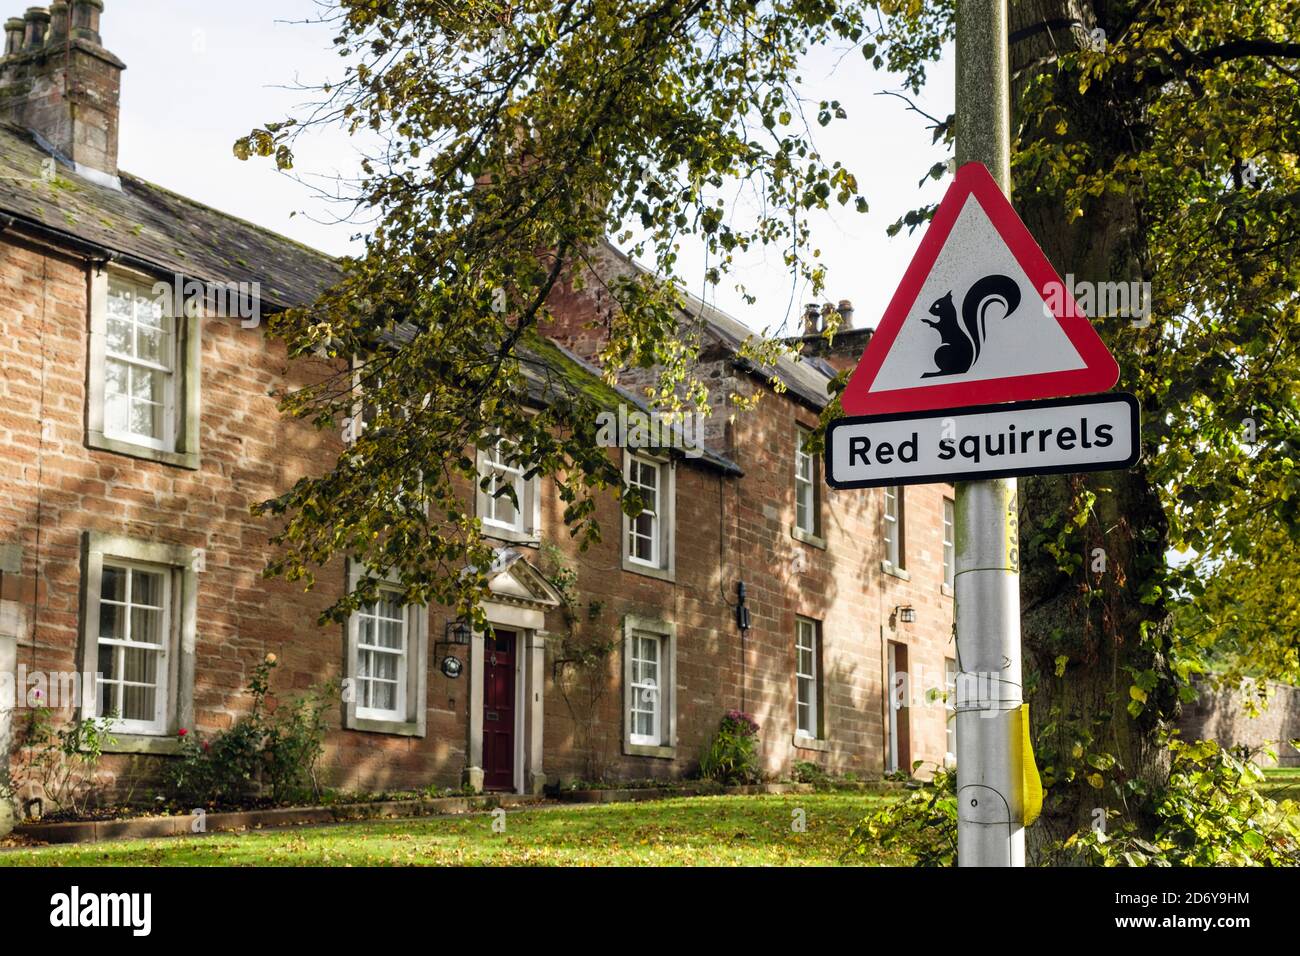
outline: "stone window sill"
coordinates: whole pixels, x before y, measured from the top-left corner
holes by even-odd
[[[510,529],[494,526],[484,522],[483,527],[483,537],[492,540],[529,547],[540,547],[540,533],[534,530],[523,532],[514,531]]]
[[[391,721],[368,718],[353,717],[348,723],[346,729],[359,732],[384,734],[396,736],[417,737],[424,737],[424,731],[416,721]]]
[[[791,536],[796,540],[814,547],[824,550],[828,547],[824,538],[795,526],[791,527]]]
[[[890,575],[904,581],[910,581],[910,574],[906,569],[896,568],[887,560],[881,562],[881,569],[883,573]]]
[[[676,748],[671,746],[636,744],[625,742],[623,747],[625,755],[636,756],[642,756],[666,759],[676,759]]]
[[[177,736],[155,736],[110,732],[113,741],[104,740],[101,750],[106,753],[158,755],[164,756],[179,754],[183,740]]]
[[[795,748],[799,749],[822,752],[829,752],[831,748],[828,740],[824,739],[817,739],[796,734],[793,738],[793,744]]]
[[[153,448],[117,438],[112,438],[91,430],[87,436],[86,445],[90,448],[144,460],[151,461],[192,470],[198,470],[200,466],[200,457],[198,452],[167,451]]]
[[[625,571],[673,583],[675,579],[675,570],[671,568],[661,568],[632,561],[625,555],[622,561],[622,569]]]

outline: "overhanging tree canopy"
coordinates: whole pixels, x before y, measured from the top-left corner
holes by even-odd
[[[286,314],[274,326],[297,356],[316,349],[366,359],[361,376],[379,417],[327,476],[306,479],[267,507],[287,521],[274,571],[302,577],[336,554],[363,554],[379,571],[398,570],[411,597],[472,606],[483,581],[461,569],[486,566],[486,547],[455,483],[476,480],[466,449],[496,430],[515,436],[530,466],[557,479],[575,534],[595,537],[591,494],[622,480],[591,441],[581,397],[531,416],[522,405],[520,344],[544,319],[556,284],[596,281],[587,255],[609,234],[657,270],[612,277],[606,369],[661,366],[660,400],[703,401],[679,327],[677,272],[684,237],[703,241],[709,282],[721,282],[738,257],[762,244],[779,247],[792,274],[823,284],[807,213],[832,203],[866,206],[852,172],[816,151],[816,127],[846,119],[840,103],[803,103],[798,94],[799,59],[812,44],[849,43],[916,92],[953,29],[953,3],[916,0],[569,0],[561,3],[344,0],[336,5],[339,46],[351,67],[314,112],[255,130],[235,147],[292,166],[294,138],[315,123],[340,121],[379,140],[353,198],[379,218],[364,252],[315,307]],[[1011,4],[1016,123],[1015,203],[1059,270],[1092,281],[1151,281],[1155,297],[1150,324],[1102,315],[1096,321],[1146,408],[1146,464],[1131,473],[1024,482],[1024,609],[1030,698],[1038,700],[1040,758],[1056,788],[1047,821],[1075,826],[1099,800],[1140,816],[1140,794],[1164,772],[1161,733],[1176,710],[1181,681],[1206,665],[1207,637],[1228,622],[1225,582],[1268,614],[1294,611],[1290,591],[1272,586],[1277,569],[1296,566],[1299,478],[1296,473],[1300,112],[1297,0],[1128,0],[1022,0]],[[355,378],[343,372],[286,399],[287,412],[333,427],[354,411]],[[1254,631],[1269,672],[1295,677],[1294,628]],[[719,194],[737,180],[751,189],[761,213],[741,226]],[[1197,638],[1171,627],[1170,604],[1191,601],[1201,619]],[[1175,573],[1166,558],[1175,547],[1197,557]],[[415,330],[395,347],[382,345],[400,322]],[[936,141],[950,142],[951,119],[935,123]],[[414,487],[430,511],[407,507]]]

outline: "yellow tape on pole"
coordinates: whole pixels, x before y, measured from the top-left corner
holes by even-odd
[[[1035,760],[1032,745],[1029,716],[1029,704],[1023,703],[1020,707],[1020,728],[1022,763],[1022,824],[1029,827],[1040,815],[1043,798],[1041,779]]]

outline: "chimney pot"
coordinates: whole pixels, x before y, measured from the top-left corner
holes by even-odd
[[[103,0],[73,0],[72,17],[72,32],[74,37],[85,39],[102,46],[100,31],[100,20],[104,7]]]
[[[68,37],[70,16],[68,0],[55,0],[49,5],[50,21],[50,26],[47,38],[47,44],[52,45],[65,43]]]
[[[847,331],[853,329],[853,322],[854,308],[850,300],[839,300],[837,310],[841,316],[840,331]]]
[[[24,15],[25,27],[24,49],[29,51],[37,49],[44,45],[50,18],[49,10],[42,7],[29,7]]]
[[[820,309],[817,303],[809,303],[805,305],[805,310],[803,318],[804,322],[804,335],[814,335],[820,333]]]
[[[5,24],[5,56],[15,55],[22,51],[25,28],[25,19],[13,17],[7,20]]]

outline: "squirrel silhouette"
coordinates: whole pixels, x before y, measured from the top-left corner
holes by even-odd
[[[928,310],[937,320],[922,318],[923,322],[940,332],[941,344],[934,354],[936,370],[923,373],[922,378],[962,374],[969,371],[980,356],[987,332],[986,325],[988,308],[995,304],[1003,307],[1003,318],[1010,316],[1019,305],[1021,296],[1018,284],[1010,277],[999,274],[991,274],[976,281],[965,294],[962,302],[960,322],[951,291],[933,302]]]

